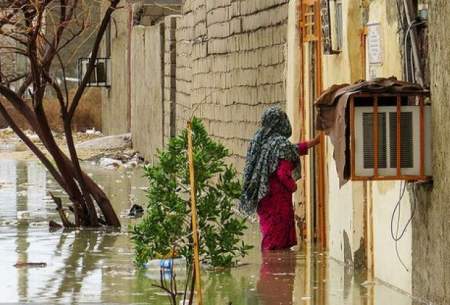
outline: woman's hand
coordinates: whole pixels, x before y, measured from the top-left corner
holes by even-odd
[[[314,147],[315,146],[319,144],[320,142],[320,135],[317,135],[315,138],[308,143],[308,148]]]

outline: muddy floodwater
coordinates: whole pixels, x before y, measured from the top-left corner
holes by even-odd
[[[133,249],[127,229],[132,220],[123,217],[132,200],[142,204],[145,198],[144,190],[146,182],[140,170],[119,170],[103,169],[87,163],[83,166],[93,178],[100,183],[110,197],[117,212],[121,214],[123,227],[120,231],[94,231],[86,230],[49,232],[48,220],[59,220],[49,192],[63,196],[58,186],[38,162],[4,159],[0,158],[0,303],[80,304],[85,303],[120,304],[169,304],[167,297],[152,285],[157,284],[158,274],[136,270],[133,264]],[[413,304],[408,296],[383,285],[367,283],[363,275],[359,276],[339,263],[328,259],[325,254],[309,251],[294,251],[272,252],[261,256],[259,249],[259,233],[256,225],[252,224],[244,238],[256,246],[244,260],[245,265],[225,272],[207,272],[203,273],[204,305],[255,304],[274,305],[278,304],[355,305],[391,304],[396,305]],[[19,262],[45,263],[37,266],[17,268],[13,265]]]

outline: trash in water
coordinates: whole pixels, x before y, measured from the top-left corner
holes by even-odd
[[[143,207],[137,204],[133,204],[128,213],[128,217],[132,217],[137,218],[142,216],[144,212],[144,211]]]
[[[30,218],[30,212],[28,211],[20,211],[18,212],[17,213],[17,219],[21,220]]]
[[[173,271],[177,275],[177,279],[184,279],[186,274],[186,260],[183,258],[176,258],[172,259],[157,259],[151,260],[143,266],[147,269],[146,276],[150,279],[159,281],[161,277],[161,270],[163,273],[164,279],[170,280]]]
[[[42,268],[47,267],[47,263],[43,262],[36,262],[38,263],[30,262],[19,262],[15,264],[14,267],[19,268],[25,267],[36,268]]]
[[[110,158],[101,158],[99,162],[99,164],[100,166],[112,169],[118,168],[118,167],[122,166],[122,162],[119,160],[114,159]]]

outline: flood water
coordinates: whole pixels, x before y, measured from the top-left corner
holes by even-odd
[[[35,161],[4,160],[0,158],[0,262],[2,269],[0,275],[0,303],[79,304],[83,302],[109,304],[170,304],[167,298],[159,289],[152,286],[157,283],[158,275],[137,271],[133,264],[133,248],[126,228],[133,221],[122,217],[123,228],[119,231],[94,231],[86,230],[49,232],[48,225],[50,219],[59,221],[54,204],[49,196],[49,191],[62,196],[60,189],[39,163]],[[319,253],[312,251],[291,251],[273,252],[262,255],[259,250],[259,235],[256,225],[252,225],[244,238],[255,247],[244,261],[245,265],[225,272],[203,272],[204,305],[252,304],[272,305],[279,304],[337,305],[412,304],[410,297],[382,285],[362,285],[365,280],[363,276],[354,276],[353,271]],[[102,169],[85,163],[86,170],[101,185],[110,197],[117,212],[123,214],[130,205],[130,197],[143,204],[145,182],[140,171]],[[13,267],[18,262],[46,263],[46,267],[24,268]]]

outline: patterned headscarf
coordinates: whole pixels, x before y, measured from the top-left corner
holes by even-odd
[[[263,112],[261,126],[251,141],[247,154],[244,172],[243,191],[241,197],[240,207],[243,212],[250,214],[255,212],[259,201],[268,194],[269,178],[276,170],[280,160],[288,160],[293,162],[295,167],[294,175],[297,179],[300,178],[300,164],[297,146],[291,143],[288,139],[292,133],[291,125],[285,112],[278,107],[270,107]]]

